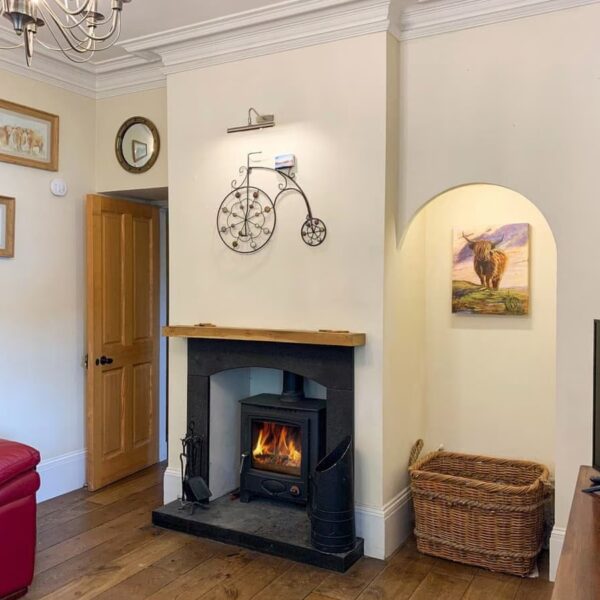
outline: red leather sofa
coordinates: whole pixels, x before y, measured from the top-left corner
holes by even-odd
[[[40,480],[36,467],[40,460],[39,451],[22,444],[0,439],[0,600],[13,600],[24,595],[33,578],[36,538],[36,493],[40,485]]]

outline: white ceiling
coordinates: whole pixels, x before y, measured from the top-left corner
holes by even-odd
[[[125,55],[124,51],[118,47],[130,40],[212,20],[270,5],[280,3],[281,0],[133,0],[124,6],[122,17],[122,32],[116,47],[95,55],[91,61],[96,64]],[[105,14],[109,13],[110,0],[99,0],[99,10]]]
[[[202,22],[261,7],[278,3],[282,0],[137,0],[133,0],[124,6],[123,15],[123,26],[121,40],[126,40]],[[100,0],[100,5],[108,5],[110,0]]]

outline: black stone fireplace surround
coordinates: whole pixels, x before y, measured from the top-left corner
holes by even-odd
[[[194,433],[204,437],[202,459],[195,475],[201,475],[210,486],[209,462],[210,434],[210,377],[223,371],[245,368],[268,368],[296,374],[315,381],[326,388],[325,451],[330,453],[347,435],[354,435],[354,346],[323,345],[311,343],[270,342],[238,339],[201,339],[189,337],[188,342],[188,382],[187,411],[188,423],[194,422]],[[191,512],[181,509],[179,500],[153,512],[153,524],[225,542],[343,572],[363,555],[363,540],[358,537],[356,546],[352,551],[342,554],[330,554],[316,550],[310,543],[310,524],[305,507],[258,497],[247,504],[226,496],[211,503],[208,509]]]

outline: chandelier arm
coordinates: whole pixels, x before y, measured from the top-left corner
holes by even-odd
[[[64,48],[61,44],[54,30],[54,28],[49,25],[48,29],[59,47],[63,48],[63,52],[66,56],[69,50],[69,49],[80,54],[84,54],[90,51],[92,40],[88,39],[86,43],[87,44],[87,48],[82,47],[80,41],[80,45],[75,45],[67,34],[60,26],[60,22],[56,22],[56,20],[52,15],[51,17],[57,27],[58,31],[66,42],[70,48]]]
[[[67,59],[76,64],[83,64],[89,62],[94,55],[95,51],[78,50],[74,48],[73,49],[77,54],[84,55],[88,55],[84,58],[77,58],[70,53],[72,46],[67,38],[67,42],[70,47],[66,48],[61,46],[59,41],[56,35],[53,30],[49,28],[50,31],[55,41],[59,47],[57,50],[60,50]]]
[[[44,48],[49,51],[56,52],[68,52],[71,48],[66,48],[60,45],[59,41],[57,41],[57,46],[52,46],[42,40],[38,39],[37,43]],[[86,40],[84,43],[89,44],[89,40]],[[83,44],[78,45],[79,48],[82,48]],[[105,48],[97,48],[98,51]]]
[[[57,45],[53,46],[44,41],[40,39],[36,40],[38,44],[39,44],[47,50],[55,52],[66,52],[70,51],[70,46],[66,48],[62,45],[58,39],[53,35],[55,41]],[[100,51],[108,49],[112,47],[118,40],[114,39],[109,43],[100,46],[96,45],[95,51]],[[78,44],[74,44],[79,48],[88,47],[93,40],[87,38],[84,40],[80,40]],[[53,29],[52,30],[49,26],[48,29],[51,33],[54,33]]]
[[[102,42],[107,40],[116,35],[115,43],[120,36],[121,28],[121,20],[119,11],[115,11],[111,18],[112,23],[110,29],[107,33],[100,35],[89,34],[82,26],[75,28],[66,28],[62,27],[62,23],[59,19],[53,18],[58,27],[64,30],[66,29],[71,36],[79,42],[83,42],[74,32],[76,31],[82,33],[86,39],[92,40],[98,42]],[[103,24],[105,25],[108,23],[108,19]]]
[[[59,0],[51,0],[66,14],[72,16],[76,16],[84,12],[89,13],[94,0],[86,0],[82,6],[75,10],[71,10],[68,5],[64,3]],[[48,0],[41,0],[43,4],[47,7],[49,11],[53,11],[49,4]]]
[[[41,0],[44,6],[39,8],[43,15],[45,9],[57,24],[60,27],[67,30],[82,29],[82,26],[89,16],[91,11],[87,11],[80,19],[70,24],[63,22],[48,3],[47,0]],[[76,15],[67,14],[68,17],[75,18]]]
[[[106,34],[100,35],[99,36],[95,35],[86,34],[86,37],[95,41],[101,42],[110,39],[114,34],[116,37],[115,42],[119,39],[121,31],[121,20],[119,11],[113,11],[112,22],[110,31]]]
[[[111,10],[111,15],[103,20],[95,23],[96,27],[102,28],[110,23],[111,27],[109,31],[101,35],[97,35],[89,34],[86,30],[85,22],[93,11],[90,9],[76,22],[69,24],[61,20],[48,3],[48,0],[40,0],[43,4],[43,8],[39,8],[43,14],[45,8],[51,18],[59,29],[66,30],[74,37],[77,42],[83,42],[83,40],[76,35],[73,31],[80,31],[86,38],[98,41],[105,41],[114,35],[120,22],[120,15],[121,11],[115,8]]]
[[[88,26],[84,23],[90,16],[91,12],[87,12],[80,20],[70,24],[65,23],[57,16],[60,22],[62,27],[66,29],[71,30],[79,29],[87,36],[86,30]],[[102,21],[94,21],[95,28],[102,28],[109,24],[114,23],[114,13],[119,11],[111,11],[111,14]],[[51,9],[47,9],[51,12]],[[57,15],[53,13],[55,16]]]

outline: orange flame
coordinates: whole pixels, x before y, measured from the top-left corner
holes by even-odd
[[[255,445],[252,452],[253,463],[261,469],[300,475],[301,459],[302,459],[299,428],[297,428],[271,422],[260,422]]]

